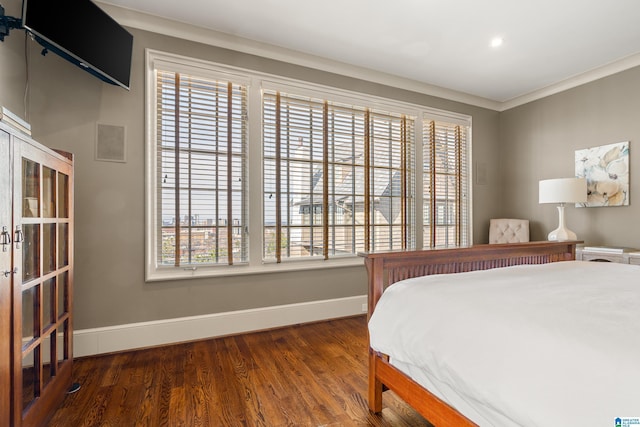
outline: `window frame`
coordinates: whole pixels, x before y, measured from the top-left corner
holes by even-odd
[[[473,237],[472,182],[472,116],[419,105],[293,79],[146,48],[145,53],[145,261],[145,278],[147,282],[196,278],[257,274],[355,266],[362,266],[362,260],[356,255],[325,259],[289,259],[285,262],[277,263],[263,260],[263,177],[262,90],[282,91],[310,97],[326,99],[333,102],[363,106],[369,108],[397,112],[415,117],[413,170],[415,187],[413,237],[416,249],[423,248],[423,217],[422,172],[423,120],[438,120],[464,125],[467,129],[467,181],[469,210],[468,229],[470,245]],[[233,265],[218,265],[191,267],[158,266],[156,261],[159,236],[156,232],[157,216],[157,192],[156,76],[156,68],[171,71],[194,74],[212,78],[226,78],[233,82],[246,85],[248,114],[247,123],[247,183],[248,237],[248,263]]]

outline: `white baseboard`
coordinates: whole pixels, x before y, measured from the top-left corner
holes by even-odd
[[[108,353],[222,336],[267,329],[303,323],[362,314],[367,303],[367,295],[326,300],[213,314],[96,328],[74,331],[74,357],[80,357]]]

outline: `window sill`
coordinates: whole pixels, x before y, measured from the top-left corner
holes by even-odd
[[[240,276],[247,275],[294,272],[298,271],[321,270],[331,268],[339,268],[364,266],[362,258],[355,256],[328,260],[300,261],[291,261],[280,263],[266,263],[256,266],[246,265],[228,266],[200,267],[195,269],[170,267],[158,268],[147,268],[145,281],[150,282],[218,277]]]

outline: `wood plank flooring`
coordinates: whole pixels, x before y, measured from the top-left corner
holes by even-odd
[[[420,415],[389,391],[384,394],[384,411],[379,415],[370,414],[366,405],[367,383],[367,350],[366,317],[359,316],[253,333],[109,355],[81,358],[74,361],[74,380],[82,385],[80,391],[68,395],[53,416],[49,425],[74,427],[87,426],[115,427],[138,426],[274,426],[431,426]]]

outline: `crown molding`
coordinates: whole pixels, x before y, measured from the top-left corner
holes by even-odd
[[[498,101],[417,81],[300,52],[208,29],[130,9],[100,1],[95,2],[123,26],[165,35],[210,45],[306,67],[432,96],[501,112],[535,101],[631,68],[640,65],[640,54],[632,55],[586,72],[578,74],[555,84],[503,101]]]
[[[624,58],[576,75],[559,82],[501,103],[498,111],[504,111],[571,89],[626,70],[640,65],[640,54],[634,54]]]

